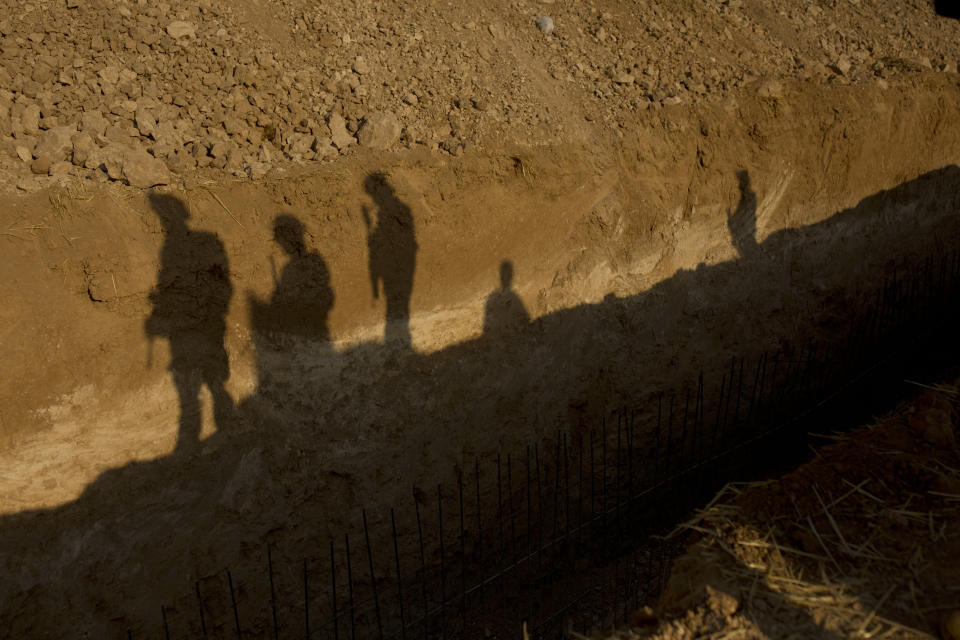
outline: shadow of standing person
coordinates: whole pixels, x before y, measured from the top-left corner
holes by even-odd
[[[369,209],[364,205],[363,214],[368,232],[369,268],[373,297],[379,298],[381,281],[386,305],[385,343],[397,342],[406,347],[411,348],[411,337],[409,328],[410,306],[418,246],[412,213],[409,207],[397,198],[394,190],[382,173],[372,173],[365,178],[364,187],[377,206],[377,220],[374,228]]]
[[[952,18],[960,20],[960,1],[956,0],[934,0],[936,14],[942,17]]]
[[[752,188],[749,173],[745,170],[739,170],[737,174],[740,193],[740,200],[737,207],[728,219],[728,227],[731,237],[731,242],[743,259],[757,259],[760,248],[756,238],[757,226],[757,197]]]
[[[214,418],[218,431],[224,430],[233,416],[235,403],[223,385],[229,376],[229,363],[224,344],[226,315],[232,294],[227,256],[223,244],[215,233],[191,230],[187,225],[189,214],[183,203],[175,197],[163,194],[150,194],[149,199],[152,207],[163,225],[165,235],[156,285],[148,296],[154,308],[145,323],[145,332],[151,342],[156,337],[168,338],[170,351],[170,370],[178,393],[180,406],[179,428],[175,452],[182,454],[196,451],[202,426],[199,393],[202,385],[207,385],[213,399]]]
[[[530,323],[530,317],[522,301],[512,288],[513,270],[513,263],[507,260],[502,262],[500,266],[500,288],[490,294],[486,302],[483,329],[485,335],[514,331],[523,327]]]
[[[277,216],[274,225],[274,239],[289,259],[278,277],[273,263],[275,289],[268,305],[251,297],[252,327],[259,332],[269,334],[276,340],[282,335],[302,337],[329,343],[328,317],[334,302],[334,294],[330,284],[329,270],[322,256],[317,252],[308,250],[304,237],[304,226],[295,216],[285,214]]]

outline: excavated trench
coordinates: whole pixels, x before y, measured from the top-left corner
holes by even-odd
[[[723,106],[642,112],[625,137],[612,147],[527,148],[442,160],[430,155],[364,156],[269,184],[199,185],[184,192],[132,194],[71,189],[6,202],[4,343],[6,375],[0,388],[3,478],[0,523],[0,626],[10,638],[82,632],[97,637],[155,634],[162,611],[178,634],[198,634],[195,588],[211,630],[228,633],[234,621],[224,576],[228,568],[243,615],[244,636],[269,635],[271,590],[263,575],[268,552],[285,632],[302,623],[302,571],[313,583],[316,621],[333,612],[326,600],[330,540],[341,559],[345,533],[351,533],[357,566],[392,567],[396,539],[398,564],[436,576],[436,566],[418,570],[418,510],[447,511],[430,550],[446,538],[472,559],[449,577],[455,582],[482,566],[504,566],[510,543],[488,544],[485,559],[475,560],[484,524],[465,524],[473,537],[460,536],[458,488],[465,485],[479,515],[524,509],[526,543],[532,550],[531,514],[571,492],[570,460],[589,443],[589,463],[627,447],[637,486],[662,486],[668,468],[701,467],[716,409],[737,382],[737,400],[773,358],[792,367],[773,374],[771,389],[787,386],[786,372],[843,385],[825,369],[868,324],[884,292],[896,290],[886,324],[902,353],[905,336],[950,311],[932,273],[948,272],[959,235],[958,86],[934,76],[908,89],[794,87],[778,98],[749,97]],[[554,542],[564,526],[578,530],[575,507],[552,507]],[[677,418],[683,431],[662,431],[671,390]],[[365,557],[362,518],[381,542]],[[740,473],[743,461],[713,469],[718,478]],[[606,491],[599,512],[603,515],[623,502]],[[628,462],[618,457],[615,476],[620,483]]]

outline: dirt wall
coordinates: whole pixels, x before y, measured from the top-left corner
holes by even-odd
[[[6,374],[0,382],[2,453],[0,564],[7,576],[0,620],[13,633],[62,605],[95,634],[152,616],[157,601],[179,597],[195,577],[214,573],[270,537],[292,557],[343,529],[366,504],[375,517],[414,485],[435,483],[464,458],[514,447],[555,430],[589,427],[609,408],[679,384],[738,355],[846,330],[844,308],[894,263],[956,246],[960,89],[951,76],[924,74],[891,89],[762,84],[723,105],[644,111],[618,133],[589,146],[505,148],[443,159],[430,154],[360,155],[317,171],[266,183],[206,184],[163,194],[78,186],[4,201],[2,341]],[[291,514],[312,525],[292,527]]]

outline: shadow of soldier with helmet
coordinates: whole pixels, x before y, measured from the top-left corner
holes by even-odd
[[[225,320],[232,294],[228,261],[223,244],[215,233],[191,229],[187,224],[190,215],[182,201],[173,196],[153,193],[148,196],[152,207],[162,223],[165,235],[156,285],[148,296],[153,308],[145,323],[145,332],[152,344],[155,337],[168,339],[170,352],[170,370],[178,393],[180,409],[179,427],[175,453],[184,454],[195,452],[198,448],[202,420],[199,393],[205,384],[213,399],[214,417],[218,430],[223,430],[234,415],[234,402],[224,386],[229,376],[229,363],[224,341],[226,327]]]

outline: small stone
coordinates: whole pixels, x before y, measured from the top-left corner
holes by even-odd
[[[633,84],[636,78],[631,74],[624,72],[617,72],[612,77],[613,82],[617,84],[626,85]]]
[[[102,168],[105,156],[102,148],[94,144],[90,152],[84,160],[83,167],[87,169],[94,170]]]
[[[270,164],[265,162],[252,162],[246,168],[246,172],[249,177],[254,180],[262,178],[267,174],[270,169]]]
[[[73,127],[56,127],[46,131],[41,135],[37,144],[34,150],[34,155],[38,158],[47,158],[51,162],[62,161],[67,160],[72,151],[73,146],[72,137],[76,131]]]
[[[257,159],[261,162],[272,163],[280,158],[280,154],[276,147],[268,141],[263,141],[260,146],[257,152]]]
[[[362,146],[378,149],[386,149],[393,145],[400,137],[401,127],[395,116],[389,112],[374,112],[367,115],[357,133],[357,139]]]
[[[56,74],[55,70],[53,68],[42,62],[38,62],[34,67],[31,76],[32,80],[41,84],[45,84],[51,82],[54,78]]]
[[[147,137],[152,137],[155,135],[157,123],[157,119],[153,113],[149,110],[141,107],[142,108],[136,108],[135,115],[135,123],[140,134]]]
[[[175,155],[175,150],[173,146],[162,143],[158,143],[151,146],[148,150],[154,157],[162,159],[168,159]]]
[[[835,71],[841,75],[847,76],[852,68],[852,63],[849,56],[843,53],[838,59],[834,66]]]
[[[80,133],[73,136],[72,141],[73,144],[72,157],[73,164],[77,166],[85,166],[96,146],[91,136],[86,133]]]
[[[87,133],[94,138],[105,133],[108,123],[100,111],[94,110],[85,112],[81,115],[80,122],[80,131]]]
[[[125,151],[122,160],[122,175],[130,186],[144,188],[169,184],[170,180],[169,172],[163,161],[152,156],[140,147],[132,147]]]
[[[80,5],[80,0],[66,0],[66,5],[67,9],[74,9],[79,7]]]
[[[34,133],[38,130],[40,121],[40,107],[36,104],[31,104],[26,107],[21,117],[21,121],[23,129],[26,133]]]
[[[537,26],[542,33],[549,36],[554,30],[554,22],[552,18],[548,16],[540,16],[535,21]]]
[[[168,121],[162,121],[154,129],[153,134],[153,138],[159,143],[168,145],[172,147],[180,147],[183,143],[182,136],[178,133],[172,122]]]
[[[98,75],[101,81],[101,84],[109,87],[114,86],[119,82],[119,70],[114,66],[108,66],[98,71]]]
[[[342,116],[337,113],[332,113],[328,120],[328,126],[330,130],[332,143],[341,151],[353,144],[357,141],[346,129],[346,122]]]
[[[337,155],[337,149],[333,145],[329,137],[321,137],[323,138],[318,138],[314,144],[314,151],[316,159],[322,159],[328,157]]]
[[[232,150],[233,145],[229,142],[221,140],[216,142],[212,145],[209,154],[216,159],[227,158]]]
[[[31,151],[26,147],[21,145],[17,145],[15,149],[16,154],[22,161],[26,163],[30,163],[33,157]]]
[[[359,75],[363,75],[369,73],[371,70],[369,63],[365,60],[363,56],[357,56],[352,66],[352,70]]]
[[[298,154],[302,156],[312,151],[312,149],[316,139],[311,134],[296,134],[291,138],[288,149],[288,152],[292,154]]]
[[[48,173],[51,163],[50,157],[38,157],[31,163],[31,171],[35,174],[40,175],[44,175]]]
[[[187,38],[192,39],[196,37],[196,31],[194,26],[187,22],[179,20],[169,23],[166,29],[167,34],[176,40],[183,38]]]
[[[110,180],[119,180],[122,178],[123,162],[123,158],[125,151],[124,147],[116,142],[99,149],[95,155],[96,166],[103,169]]]
[[[757,96],[765,98],[779,99],[783,97],[783,90],[784,88],[782,82],[775,80],[766,80],[757,88]]]
[[[178,174],[182,175],[192,171],[197,167],[197,162],[189,153],[184,150],[180,150],[172,157],[168,158],[167,163],[168,169]]]

